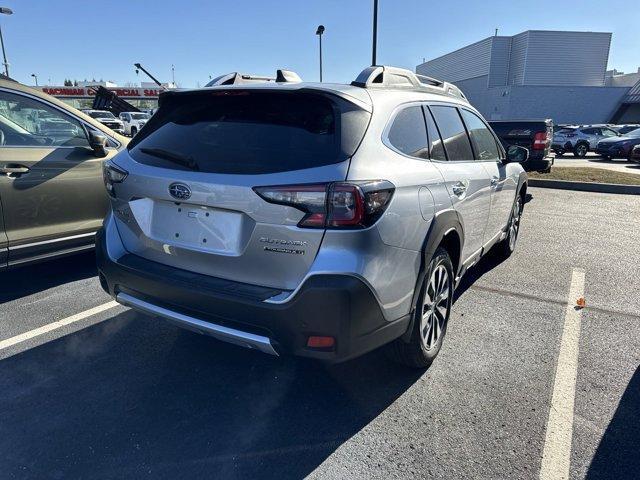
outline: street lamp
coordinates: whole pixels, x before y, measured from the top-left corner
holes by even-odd
[[[5,72],[7,77],[9,76],[9,65],[7,61],[6,55],[3,38],[2,35],[1,26],[0,28],[0,44],[2,48],[2,50],[4,62],[3,64],[5,68]],[[13,12],[10,8],[6,7],[0,7],[0,14],[11,15],[13,14]]]
[[[320,77],[320,82],[322,82],[322,36],[325,30],[325,28],[322,24],[317,27],[316,35],[318,35],[319,39],[319,63],[320,71],[319,69]]]
[[[35,86],[38,86],[38,78],[37,74],[33,73],[31,75],[35,80]]]

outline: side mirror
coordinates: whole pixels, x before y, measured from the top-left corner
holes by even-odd
[[[520,146],[512,145],[507,148],[507,154],[504,163],[521,163],[526,161],[529,157],[529,149]]]
[[[107,156],[108,153],[106,149],[107,141],[107,137],[104,135],[93,130],[89,130],[88,133],[89,144],[94,153],[95,156],[101,158]]]

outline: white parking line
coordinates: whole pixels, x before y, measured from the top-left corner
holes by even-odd
[[[573,428],[574,406],[579,349],[581,310],[575,308],[576,300],[584,295],[585,272],[581,269],[573,269],[559,354],[549,415],[547,423],[540,475],[540,480],[564,480],[569,479],[571,450]]]
[[[116,301],[109,302],[54,322],[35,329],[4,340],[0,341],[0,351],[30,339],[74,323],[119,305]]]

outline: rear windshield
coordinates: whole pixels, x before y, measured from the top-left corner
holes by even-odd
[[[168,95],[157,112],[146,125],[145,129],[129,145],[130,154],[135,161],[148,165],[165,168],[227,174],[263,174],[317,167],[341,162],[353,155],[365,132],[369,121],[369,113],[338,97],[303,91],[274,92],[262,90],[213,90]]]

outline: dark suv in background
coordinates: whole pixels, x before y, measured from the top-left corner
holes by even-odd
[[[505,149],[513,145],[524,147],[529,150],[529,159],[521,164],[526,171],[536,171],[544,173],[548,172],[553,164],[554,159],[550,154],[553,135],[553,121],[549,119],[544,120],[504,121],[490,121],[489,123],[493,130],[497,134]]]

